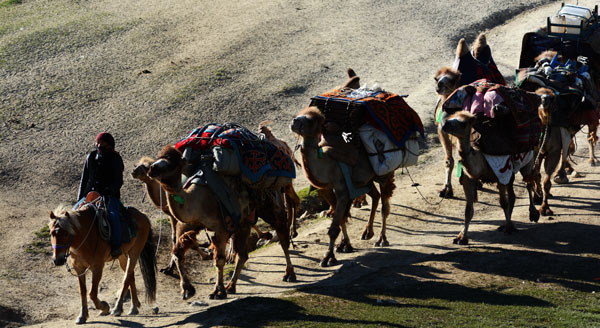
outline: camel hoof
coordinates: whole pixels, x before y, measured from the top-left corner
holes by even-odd
[[[75,324],[85,324],[87,320],[87,317],[81,316],[76,319]]]
[[[289,274],[284,275],[283,280],[283,281],[288,282],[296,282],[297,280],[297,278],[295,274],[293,273]]]
[[[540,214],[543,216],[549,216],[554,215],[553,211],[548,207],[545,207],[540,209]]]
[[[132,308],[128,313],[128,315],[135,315],[139,314],[139,312],[137,308]]]
[[[453,190],[446,187],[445,188],[439,191],[439,197],[444,198],[451,198],[455,195],[453,195]]]
[[[261,239],[266,240],[271,240],[273,239],[273,235],[269,232],[265,232],[264,234],[263,232]]]
[[[453,241],[454,244],[463,245],[468,245],[468,239],[463,237],[456,237]]]
[[[116,308],[111,311],[111,315],[117,317],[121,316],[122,313],[122,309]]]
[[[213,300],[216,299],[226,299],[227,297],[227,293],[223,287],[218,287],[212,292],[214,293],[209,294],[209,299]]]
[[[320,262],[320,266],[323,267],[327,267],[328,265],[328,258],[323,258]]]
[[[554,178],[554,182],[558,184],[565,184],[569,183],[569,179],[565,176],[558,176],[558,175]]]
[[[196,292],[195,288],[193,286],[189,286],[189,287],[182,290],[182,299],[185,300],[186,300],[194,296]]]
[[[365,229],[367,230],[364,230],[361,236],[361,240],[369,240],[374,236],[374,232],[371,230]]]
[[[108,303],[105,301],[101,301],[100,303],[100,307],[101,308],[97,309],[101,311],[100,315],[108,315],[110,311],[110,307]]]
[[[537,223],[539,221],[540,213],[538,211],[532,210],[534,211],[530,211],[530,215],[529,218],[531,222],[533,222]]]
[[[229,294],[236,294],[236,287],[234,286],[229,286],[226,288],[226,292]]]
[[[381,242],[382,247],[388,247],[390,245],[388,241],[386,240],[388,239],[384,239],[382,243]]]

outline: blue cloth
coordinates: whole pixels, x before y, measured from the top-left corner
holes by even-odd
[[[111,250],[118,249],[121,245],[121,236],[120,211],[120,199],[113,197],[105,197],[106,206],[108,214],[108,219],[110,223],[111,229],[110,238]]]

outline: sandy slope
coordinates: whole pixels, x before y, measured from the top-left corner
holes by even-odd
[[[503,24],[506,18],[532,6],[529,1],[481,2],[477,5],[463,2],[377,1],[322,2],[316,1],[158,2],[107,1],[96,3],[27,1],[16,11],[19,15],[7,33],[0,27],[0,39],[14,54],[0,70],[0,113],[3,123],[0,136],[0,239],[3,250],[0,254],[0,306],[19,310],[42,327],[62,327],[73,322],[79,305],[75,280],[62,268],[54,268],[48,257],[27,255],[23,248],[45,223],[48,210],[74,197],[80,166],[97,130],[107,129],[115,134],[129,171],[140,156],[154,154],[162,145],[173,142],[199,123],[234,120],[253,128],[263,119],[272,119],[275,132],[293,144],[295,140],[287,127],[293,114],[308,102],[308,98],[342,82],[345,67],[354,67],[368,84],[376,81],[391,91],[411,94],[407,100],[429,123],[434,103],[432,77],[438,66],[451,64],[456,41],[465,34],[470,41],[479,31],[502,24],[489,32],[488,39],[501,72],[510,77],[518,60],[522,33],[535,29],[560,6],[556,3],[523,13]],[[464,205],[459,187],[457,199],[430,206],[411,186],[408,176],[399,174],[387,236],[392,245],[388,250],[371,248],[372,241],[357,240],[369,210],[354,210],[350,231],[357,253],[339,255],[342,267],[320,268],[317,261],[325,250],[327,219],[303,228],[292,259],[297,268],[299,283],[291,284],[280,282],[284,266],[279,247],[274,245],[252,255],[237,291],[229,300],[250,295],[276,295],[302,285],[323,284],[342,286],[372,272],[386,267],[395,268],[431,260],[432,256],[462,249],[451,244],[452,237],[460,230]],[[472,247],[492,247],[521,250],[533,247],[549,253],[558,252],[550,244],[564,240],[558,225],[570,223],[586,225],[588,235],[598,230],[592,225],[599,210],[596,201],[600,171],[578,158],[579,167],[587,176],[570,185],[554,188],[556,221],[541,220],[539,225],[530,224],[526,219],[524,188],[520,187],[514,218],[523,233],[507,237],[493,230],[503,219],[495,194],[486,192],[475,208]],[[176,279],[159,276],[158,315],[152,315],[146,306],[139,317],[99,317],[91,310],[90,326],[103,326],[113,323],[154,327],[178,324],[193,326],[194,313],[203,310],[179,299]],[[419,166],[410,169],[411,177],[421,185],[420,191],[431,202],[437,202],[436,193],[442,182],[442,150],[433,141]],[[204,301],[212,285],[212,265],[193,256],[190,265],[198,292],[194,300]],[[124,200],[157,218],[161,215],[143,200],[140,185],[128,177],[123,189]],[[107,266],[100,295],[111,302],[121,275],[116,267]],[[166,264],[168,231],[163,230],[159,266]],[[581,252],[599,255],[589,244],[593,238],[582,238]],[[52,39],[47,31],[64,31],[68,37]],[[55,16],[31,24],[32,16]],[[299,176],[297,187],[306,187],[306,180]],[[39,43],[43,49],[27,47]],[[223,302],[210,301],[210,307]],[[452,272],[467,271],[452,267]]]

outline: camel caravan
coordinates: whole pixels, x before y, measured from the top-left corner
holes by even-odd
[[[390,246],[386,233],[392,194],[397,187],[394,176],[398,169],[417,165],[424,128],[420,117],[399,94],[361,84],[355,71],[348,68],[346,81],[340,86],[311,98],[309,104],[293,117],[289,128],[298,139],[299,160],[287,143],[275,136],[266,122],[262,122],[256,132],[236,123],[210,123],[201,125],[173,145],[165,145],[154,158],[142,157],[130,175],[142,183],[152,204],[170,218],[172,254],[168,264],[161,272],[172,275],[175,269],[180,280],[182,299],[190,299],[196,292],[184,265],[188,249],[196,250],[203,260],[213,259],[216,273],[214,290],[208,295],[210,299],[223,299],[237,291],[236,284],[249,257],[249,241],[252,228],[261,239],[273,237],[257,227],[257,219],[261,218],[275,230],[285,258],[283,281],[293,283],[297,280],[289,249],[298,233],[296,220],[300,201],[293,184],[298,168],[330,206],[331,223],[327,231],[329,243],[319,263],[322,267],[337,265],[336,252],[354,251],[347,229],[352,204],[362,203],[366,194],[371,198],[370,214],[360,238],[368,241],[376,235],[373,226],[380,200],[381,228],[374,247]],[[572,139],[583,126],[589,127],[590,165],[598,164],[593,150],[597,140],[600,59],[600,31],[596,8],[587,12],[585,7],[565,5],[556,16],[578,19],[578,24],[561,24],[549,18],[547,27],[524,35],[520,61],[514,85],[508,85],[494,62],[485,34],[479,34],[470,50],[464,38],[458,42],[454,65],[442,67],[435,75],[435,88],[438,98],[433,120],[445,154],[445,181],[439,197],[455,198],[451,180],[455,168],[465,196],[464,227],[452,241],[463,246],[469,242],[469,229],[481,184],[495,184],[499,193],[499,202],[506,218],[501,230],[508,234],[516,230],[511,219],[516,200],[514,188],[516,174],[520,172],[527,189],[529,220],[537,223],[541,215],[553,215],[548,203],[553,175],[558,175],[560,183],[568,180],[559,174],[569,168],[568,155],[573,152]],[[79,209],[50,213],[55,265],[63,265],[70,254],[80,286],[82,309],[76,323],[84,323],[88,317],[85,278],[86,271],[92,270],[93,282],[90,297],[103,314],[109,313],[108,305],[96,297],[104,261],[110,260],[106,238],[100,230],[107,212],[96,196],[89,199]],[[139,258],[150,302],[155,298],[155,261],[148,251],[153,247],[149,222],[145,215],[129,206],[127,218],[135,219],[118,261],[126,273],[118,301],[111,313],[121,315],[124,293],[129,290],[133,298],[131,314],[135,314],[139,306],[132,271]],[[226,285],[224,267],[229,259],[235,259],[235,270]],[[90,242],[101,246],[101,256],[90,255]],[[197,239],[198,234],[206,234],[210,247],[202,247]],[[453,156],[454,148],[458,154],[457,166]],[[545,176],[542,183],[542,162]]]

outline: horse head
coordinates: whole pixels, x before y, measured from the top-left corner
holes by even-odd
[[[56,216],[52,210],[50,213],[50,220],[49,225],[53,254],[52,259],[55,265],[58,266],[65,264],[75,233],[75,229],[78,228],[77,221],[72,218],[68,211],[64,211],[63,215]]]

